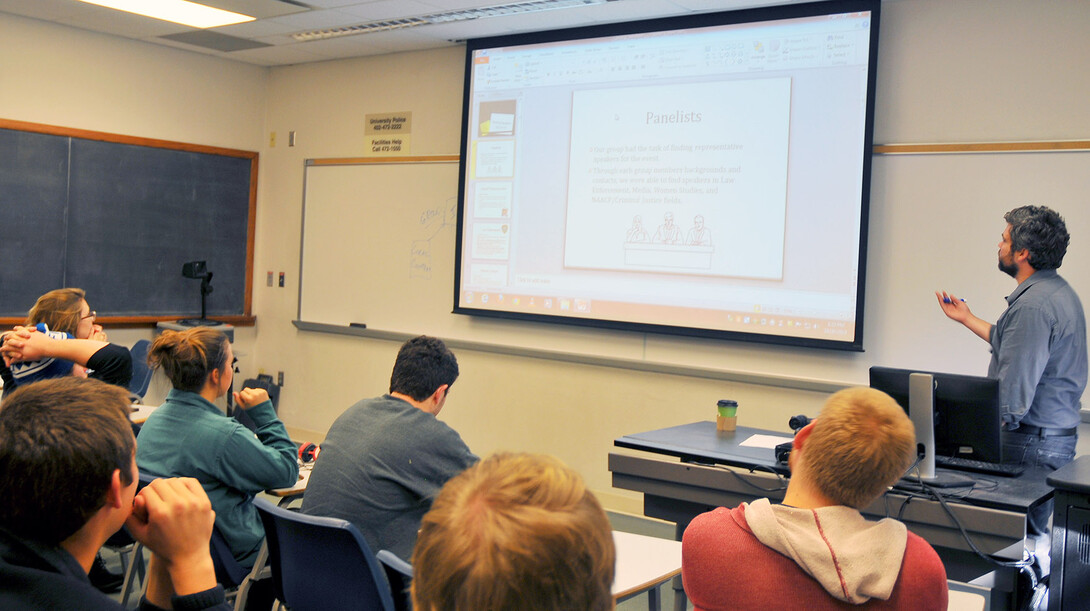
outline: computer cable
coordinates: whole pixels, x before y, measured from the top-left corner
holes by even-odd
[[[722,470],[731,474],[742,483],[750,487],[763,492],[774,492],[786,490],[787,484],[782,474],[770,468],[761,466],[753,466],[749,468],[750,473],[760,470],[762,472],[766,471],[776,477],[779,483],[778,487],[765,487],[751,481],[744,477],[743,474],[728,466],[716,464],[711,466],[714,468]]]

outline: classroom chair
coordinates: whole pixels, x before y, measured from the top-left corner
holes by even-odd
[[[375,555],[383,567],[392,592],[396,611],[412,611],[410,589],[413,572],[412,566],[389,550],[381,550]]]
[[[348,609],[395,611],[394,597],[381,564],[372,552],[356,527],[346,520],[307,515],[281,508],[263,498],[255,498],[254,502],[265,527],[269,562],[278,599],[293,611]]]
[[[227,601],[231,603],[235,611],[245,610],[250,590],[255,581],[268,578],[270,574],[267,560],[268,556],[267,544],[263,543],[252,569],[247,569],[239,564],[235,559],[224,537],[217,528],[213,526],[213,531],[210,540],[210,550],[216,574],[216,579],[225,588]]]
[[[121,604],[127,607],[130,599],[133,594],[141,595],[146,585],[146,564],[143,545],[133,539],[126,527],[122,527],[119,531],[110,537],[103,546],[118,553],[121,560],[124,575],[121,588]],[[138,478],[137,493],[155,477],[141,472]],[[141,586],[135,588],[137,578]]]
[[[150,344],[149,340],[144,339],[136,342],[130,349],[132,364],[132,377],[128,387],[133,402],[140,402],[146,394],[148,390],[152,376],[152,372],[147,363],[147,357],[148,349]]]
[[[264,546],[259,553],[253,569],[247,569],[240,565],[234,557],[228,544],[218,529],[214,525],[210,541],[210,553],[213,563],[217,580],[225,589],[227,599],[236,611],[241,611],[245,606],[250,586],[254,580],[265,577],[267,572],[265,560],[266,552]],[[144,487],[159,476],[139,471],[139,488]],[[135,554],[138,559],[143,560],[143,545],[137,544]],[[128,589],[122,589],[125,594],[121,604],[128,605]],[[146,579],[144,579],[140,594],[146,586]],[[122,588],[128,588],[127,582]]]

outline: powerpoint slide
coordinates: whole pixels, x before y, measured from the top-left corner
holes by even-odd
[[[501,100],[499,101],[489,101],[481,102],[478,108],[478,119],[479,133],[480,137],[513,136],[515,131],[515,120],[516,100]]]
[[[791,78],[768,78],[647,87],[601,89],[574,92],[564,248],[566,267],[630,271],[657,271],[746,278],[779,279],[783,275],[791,88]]]
[[[504,260],[509,258],[510,237],[509,224],[487,223],[477,223],[472,226],[473,238],[471,256],[475,259]]]
[[[507,286],[507,265],[499,264],[481,264],[477,263],[470,266],[470,284],[474,286],[484,287],[503,288]]]
[[[495,219],[510,218],[513,189],[512,182],[476,182],[473,187],[473,215],[478,218]]]
[[[475,178],[512,178],[514,171],[514,140],[504,141],[478,141],[473,144],[476,153]]]

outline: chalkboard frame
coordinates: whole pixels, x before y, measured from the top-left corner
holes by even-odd
[[[246,228],[246,246],[242,314],[210,315],[210,319],[241,326],[253,326],[257,318],[252,313],[253,264],[256,218],[256,203],[259,157],[258,152],[110,133],[0,118],[0,129],[63,137],[75,139],[128,145],[245,159],[249,160],[249,186]],[[100,324],[116,326],[153,326],[158,322],[178,319],[178,314],[149,314],[143,315],[99,316]],[[0,316],[0,328],[22,323],[25,317]],[[195,284],[194,293],[199,292]],[[27,308],[34,304],[28,302]]]

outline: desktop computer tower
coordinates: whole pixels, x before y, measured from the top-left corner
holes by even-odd
[[[1086,609],[1090,598],[1090,455],[1079,458],[1058,470],[1047,478],[1047,483],[1055,488],[1053,524],[1051,533],[1049,593],[1049,611],[1073,611]]]

